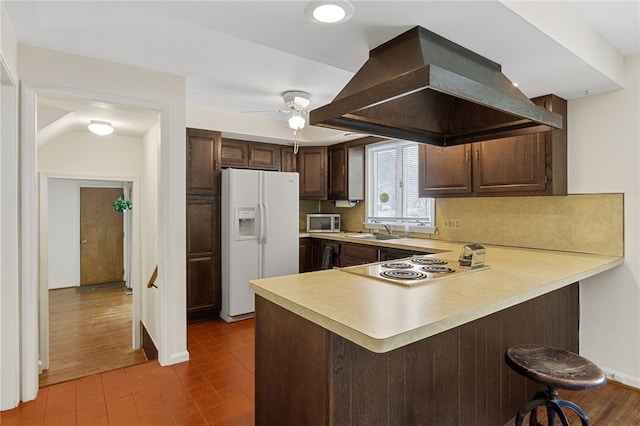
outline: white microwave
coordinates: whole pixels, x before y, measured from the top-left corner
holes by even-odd
[[[307,214],[307,232],[340,232],[340,214]]]

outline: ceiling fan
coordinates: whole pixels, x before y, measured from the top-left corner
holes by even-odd
[[[293,131],[295,136],[299,136],[306,123],[306,117],[308,117],[308,111],[307,109],[311,102],[309,93],[304,91],[296,90],[288,90],[281,94],[286,109],[267,111],[242,111],[246,113],[259,113],[274,112],[290,114],[291,115],[288,120],[288,125]]]

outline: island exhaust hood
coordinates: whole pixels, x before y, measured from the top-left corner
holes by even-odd
[[[562,128],[562,117],[558,114],[533,104],[501,71],[501,66],[424,28],[418,26],[371,50],[367,61],[332,102],[310,112],[310,124],[354,132],[444,146],[494,139]]]

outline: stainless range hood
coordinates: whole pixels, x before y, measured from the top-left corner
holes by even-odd
[[[480,141],[562,128],[562,119],[560,115],[535,105],[502,74],[500,65],[421,27],[416,27],[370,51],[369,59],[331,103],[310,112],[310,124],[337,129],[444,146]]]

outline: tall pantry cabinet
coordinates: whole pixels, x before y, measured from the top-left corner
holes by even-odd
[[[221,307],[220,256],[220,234],[221,168],[221,136],[220,132],[187,128],[186,137],[186,253],[187,318],[188,322],[217,318]]]

